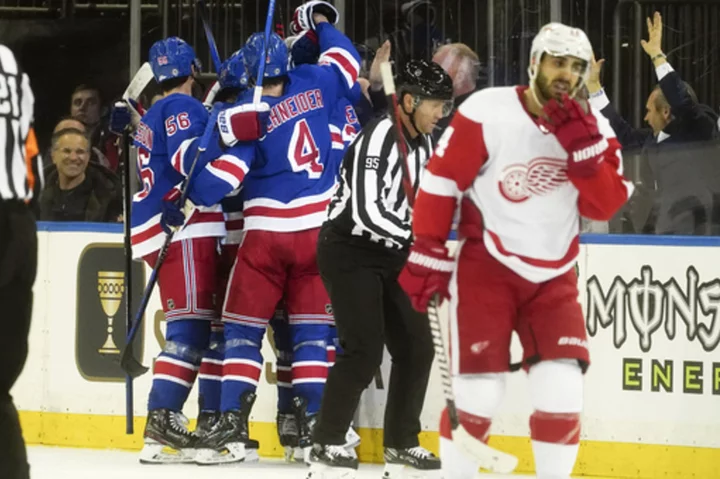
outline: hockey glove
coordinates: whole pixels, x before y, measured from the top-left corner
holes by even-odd
[[[597,120],[589,109],[585,110],[577,101],[565,96],[562,102],[552,99],[546,103],[543,109],[546,116],[540,118],[539,123],[556,136],[558,141],[568,154],[568,176],[585,177],[594,175],[604,159],[604,154],[609,145],[606,139],[599,131]]]
[[[180,187],[182,185],[177,185],[165,196],[161,204],[162,212],[160,221],[163,231],[167,234],[178,231],[182,228],[186,221],[193,213],[196,207],[188,198],[182,206],[179,202],[182,195]]]
[[[126,129],[128,129],[133,122],[133,110],[140,115],[145,114],[142,108],[138,103],[131,99],[126,100],[128,101],[119,101],[114,104],[110,115],[108,128],[111,132],[117,135],[122,135]]]
[[[444,245],[431,240],[417,238],[411,249],[408,260],[398,279],[401,286],[408,295],[414,308],[421,312],[427,312],[427,306],[434,295],[439,294],[442,299],[449,299],[449,284],[454,267],[454,261],[449,257],[447,249]]]
[[[257,140],[265,134],[265,128],[269,115],[270,108],[267,103],[263,102],[257,105],[253,104],[245,104],[234,106],[222,111],[219,115],[217,122],[221,137],[224,144],[230,147],[234,146],[238,142],[245,142]]]
[[[313,14],[321,14],[325,16],[330,24],[336,25],[339,18],[339,14],[336,8],[331,4],[325,1],[317,0],[312,0],[297,7],[294,14],[290,29],[295,35],[306,30],[315,30],[316,25],[313,19]]]

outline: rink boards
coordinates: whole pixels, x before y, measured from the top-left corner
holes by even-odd
[[[720,478],[720,353],[720,239],[591,235],[584,237],[578,264],[580,299],[584,309],[593,364],[587,373],[582,444],[575,474],[606,477],[653,478]],[[121,231],[117,225],[66,224],[59,227],[43,223],[39,233],[39,265],[28,360],[24,372],[13,391],[28,442],[67,446],[139,449],[151,377],[148,373],[134,382],[135,435],[125,435],[125,382],[117,362],[117,347],[124,342],[124,302],[121,297],[123,263]],[[531,411],[524,372],[510,376],[506,402],[492,427],[493,444],[521,457],[519,471],[532,471],[528,418]],[[364,439],[359,453],[364,461],[380,461],[382,456],[382,421],[390,363],[387,357],[381,371],[364,395],[355,421]],[[276,401],[273,347],[266,340],[263,351],[266,363],[252,417],[253,437],[260,440],[262,455],[279,457],[282,453],[275,434]],[[153,295],[146,315],[142,341],[143,364],[149,366],[160,349],[164,327],[158,295]],[[424,445],[436,450],[438,417],[443,403],[438,373],[434,370],[422,420]],[[135,301],[139,300],[144,280],[139,263],[133,277]],[[197,389],[192,390],[185,413],[191,418],[197,414]],[[513,360],[521,357],[518,342],[513,345]]]

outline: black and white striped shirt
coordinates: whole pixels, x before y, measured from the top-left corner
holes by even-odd
[[[32,172],[31,163],[39,158],[37,144],[33,128],[33,118],[34,98],[28,77],[20,68],[11,50],[4,45],[0,45],[0,200],[30,200],[33,195],[34,176]]]
[[[411,239],[411,213],[402,184],[402,165],[395,142],[395,131],[391,120],[388,116],[378,118],[366,125],[345,154],[342,163],[340,184],[329,206],[329,220],[336,229],[345,234],[361,237],[389,248],[398,249],[409,247]],[[430,135],[420,135],[411,140],[406,132],[405,139],[408,146],[408,169],[413,188],[417,192],[420,176],[432,153],[432,141]]]

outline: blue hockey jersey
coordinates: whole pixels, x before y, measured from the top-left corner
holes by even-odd
[[[219,178],[218,171],[210,171],[218,165],[213,160],[193,184],[192,199],[204,205],[213,204],[235,188],[238,179],[243,182],[245,230],[256,229],[270,231],[299,231],[319,227],[325,219],[325,209],[333,194],[337,172],[331,161],[332,141],[329,127],[341,101],[345,100],[356,81],[359,69],[359,55],[349,39],[328,23],[318,24],[317,31],[322,52],[318,65],[302,65],[289,72],[284,91],[281,97],[263,96],[262,100],[271,107],[265,135],[251,146],[238,144],[228,153],[241,163],[234,164],[236,174],[235,183],[228,178],[225,187],[216,182],[212,189],[203,185]],[[252,102],[252,92],[248,90],[238,103]]]
[[[174,93],[157,101],[145,114],[137,128],[133,141],[138,150],[138,170],[142,183],[142,190],[134,195],[131,219],[131,239],[134,258],[142,257],[159,249],[165,240],[165,234],[160,224],[162,203],[168,194],[185,179],[194,159],[198,140],[202,135],[208,120],[208,114],[201,102],[190,96],[178,93]],[[204,237],[220,237],[225,235],[224,219],[219,205],[209,205],[209,208],[198,208],[186,221],[186,226],[174,235],[173,241],[187,238]],[[198,164],[196,169],[206,165]],[[212,154],[204,156],[208,160]]]

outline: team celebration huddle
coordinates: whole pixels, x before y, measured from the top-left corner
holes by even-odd
[[[269,327],[277,350],[277,432],[287,460],[307,463],[311,479],[355,478],[359,465],[355,449],[361,441],[352,424],[362,393],[374,379],[386,347],[392,359],[384,421],[384,477],[473,478],[480,468],[509,474],[518,459],[487,445],[493,418],[502,402],[508,372],[523,369],[527,374],[532,412],[529,421],[537,478],[570,479],[578,452],[583,404],[583,376],[590,362],[574,267],[579,250],[579,218],[608,221],[632,195],[632,185],[623,178],[621,148],[608,121],[577,94],[586,86],[594,59],[591,45],[584,31],[554,22],[543,27],[532,42],[528,67],[529,85],[486,88],[458,101],[456,71],[444,64],[412,59],[401,65],[389,63],[389,42],[380,49],[370,69],[384,81],[378,97],[359,77],[362,60],[352,41],[335,28],[340,13],[327,1],[308,1],[295,10],[287,39],[267,29],[251,35],[242,47],[217,67],[217,82],[201,100],[192,96],[200,68],[193,48],[177,36],[158,41],[149,49],[149,65],[163,93],[147,110],[131,99],[116,104],[111,115],[112,130],[132,133],[142,185],[132,201],[132,255],[154,269],[167,323],[165,347],[154,363],[141,463],[214,465],[258,460],[259,442],[251,437],[249,423],[263,369],[262,344]],[[426,395],[444,393],[447,405],[440,418],[440,457],[419,445],[420,419]],[[199,391],[198,425],[192,432],[182,411],[196,379]],[[514,330],[523,346],[522,364],[511,364],[510,342]],[[444,390],[427,391],[433,363],[439,364]],[[450,324],[441,326],[437,310],[448,301]],[[459,246],[451,253],[445,245],[455,228]]]

